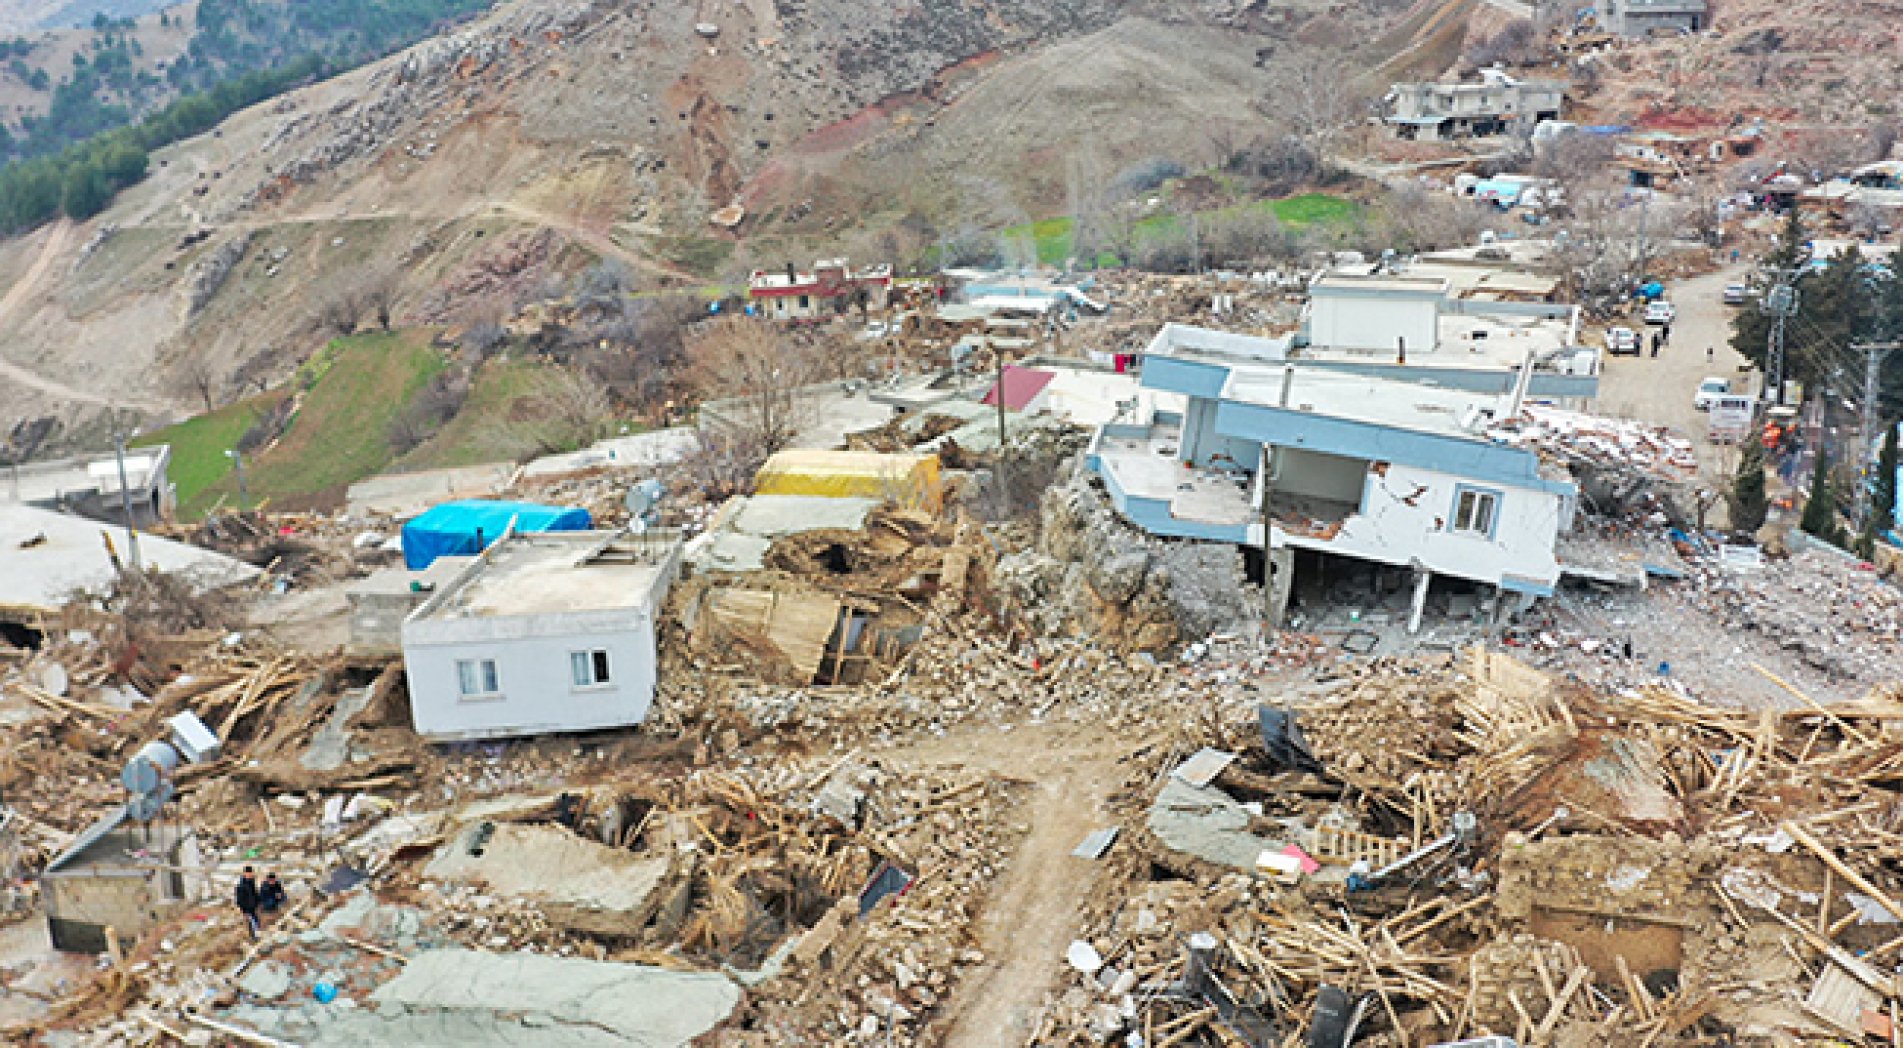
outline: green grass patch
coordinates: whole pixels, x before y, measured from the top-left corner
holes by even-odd
[[[287,509],[335,506],[349,484],[386,469],[396,459],[388,439],[391,422],[446,364],[442,354],[430,345],[430,331],[361,334],[334,341],[300,373],[299,381],[309,388],[279,443],[246,459],[247,496],[251,506],[269,500],[275,507]],[[200,516],[223,498],[228,505],[237,504],[236,476],[225,474],[188,501],[181,497],[181,515],[190,518]]]
[[[735,246],[732,241],[702,236],[668,236],[654,238],[654,245],[664,259],[701,278],[716,279],[733,256]]]
[[[1310,193],[1286,198],[1255,201],[1196,212],[1203,222],[1253,211],[1267,211],[1288,228],[1302,230],[1314,227],[1350,224],[1358,219],[1361,207],[1352,200],[1324,193]],[[1005,228],[1000,235],[1007,245],[1033,244],[1041,265],[1061,266],[1073,256],[1074,219],[1060,217]],[[1140,247],[1156,239],[1180,234],[1184,228],[1185,217],[1173,212],[1161,212],[1138,220],[1133,231],[1133,240]],[[1099,268],[1120,264],[1113,254],[1105,253],[1097,261]]]
[[[1337,225],[1351,223],[1359,216],[1361,206],[1352,200],[1324,193],[1310,193],[1261,203],[1255,206],[1265,203],[1281,222],[1292,227],[1300,228],[1318,225]]]
[[[136,446],[171,444],[172,456],[168,474],[176,488],[180,507],[190,505],[201,494],[232,472],[232,463],[226,452],[234,447],[255,421],[279,402],[285,394],[274,391],[258,395],[222,408],[140,436],[132,442]]]
[[[420,471],[512,460],[521,452],[520,441],[509,438],[504,423],[513,418],[523,402],[533,398],[542,386],[542,368],[535,364],[497,358],[485,362],[477,372],[468,397],[459,412],[430,438],[397,461],[394,468],[404,471]]]

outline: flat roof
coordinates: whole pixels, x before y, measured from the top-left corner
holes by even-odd
[[[53,502],[68,494],[115,493],[119,492],[118,465],[115,455],[107,454],[28,462],[0,471],[0,501]],[[137,493],[149,489],[157,478],[153,475],[169,463],[170,445],[156,445],[128,450],[124,461],[128,486]]]
[[[1418,276],[1405,273],[1360,274],[1333,270],[1315,279],[1310,287],[1311,298],[1317,292],[1339,292],[1392,295],[1443,296],[1449,289],[1448,280],[1437,276]]]
[[[1408,274],[1444,280],[1451,294],[1462,297],[1490,292],[1544,296],[1552,294],[1559,288],[1558,279],[1554,276],[1533,273],[1512,267],[1511,263],[1490,266],[1479,261],[1416,261],[1408,263],[1405,269]]]
[[[1505,398],[1414,382],[1370,377],[1326,369],[1295,367],[1286,409],[1394,428],[1490,443],[1483,427],[1472,431],[1460,423],[1471,407],[1499,411]],[[1233,370],[1223,392],[1224,399],[1280,408],[1285,377],[1283,368],[1238,368]]]
[[[1192,325],[1171,322],[1162,325],[1144,350],[1145,355],[1193,358],[1208,357],[1225,362],[1277,362],[1286,358],[1292,341],[1288,336],[1270,337],[1223,331]]]
[[[124,528],[65,513],[19,504],[0,502],[0,605],[57,608],[77,589],[100,590],[109,586],[118,572],[107,552],[106,534],[121,559],[127,557]],[[137,540],[142,564],[190,578],[201,591],[257,577],[259,569],[227,555],[141,532]]]
[[[555,613],[635,609],[645,607],[678,539],[671,534],[645,542],[641,537],[615,531],[521,533],[491,546],[456,587],[445,592],[418,612],[420,618],[435,620],[524,616]],[[653,556],[624,555],[649,549]]]
[[[401,566],[380,569],[365,577],[348,584],[345,588],[346,596],[400,596],[412,592],[413,585],[420,584],[426,593],[451,585],[467,566],[475,560],[474,556],[444,555],[437,558],[423,571],[411,571]]]

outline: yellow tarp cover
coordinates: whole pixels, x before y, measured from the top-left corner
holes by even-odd
[[[939,512],[943,500],[939,459],[934,455],[889,454],[875,452],[791,449],[773,454],[755,477],[757,495],[801,495],[845,498],[858,497],[888,500],[904,507]]]

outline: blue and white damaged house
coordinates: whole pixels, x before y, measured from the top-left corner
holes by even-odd
[[[1271,620],[1279,622],[1294,584],[1296,551],[1305,549],[1414,571],[1410,631],[1417,631],[1433,577],[1452,577],[1518,596],[1521,607],[1553,592],[1562,574],[1555,547],[1576,511],[1577,489],[1562,467],[1548,464],[1500,427],[1531,394],[1579,402],[1597,393],[1597,375],[1574,372],[1570,345],[1541,366],[1530,348],[1514,368],[1419,343],[1403,365],[1390,358],[1371,363],[1321,347],[1172,325],[1160,331],[1143,356],[1141,380],[1147,417],[1106,425],[1095,436],[1086,456],[1120,514],[1152,534],[1250,545],[1266,553]]]

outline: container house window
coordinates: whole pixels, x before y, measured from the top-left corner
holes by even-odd
[[[608,651],[603,650],[571,652],[571,678],[573,686],[577,688],[597,687],[611,683]]]

